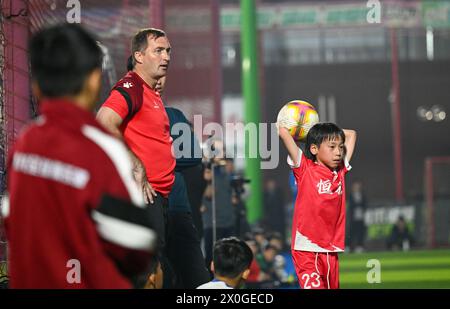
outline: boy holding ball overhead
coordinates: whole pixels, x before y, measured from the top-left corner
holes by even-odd
[[[334,289],[339,288],[339,275],[338,252],[344,252],[345,226],[345,175],[351,168],[349,163],[354,150],[356,138],[356,132],[352,130],[343,130],[333,123],[316,123],[307,133],[304,153],[297,145],[291,134],[293,121],[287,116],[279,116],[277,124],[280,137],[288,151],[288,163],[293,170],[298,190],[293,218],[291,251],[293,260],[301,289]]]

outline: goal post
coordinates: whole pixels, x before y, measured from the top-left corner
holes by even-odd
[[[430,248],[434,248],[449,245],[449,219],[448,212],[450,212],[450,156],[440,156],[438,157],[428,157],[425,159],[424,170],[424,176],[425,203],[427,218],[427,246]]]

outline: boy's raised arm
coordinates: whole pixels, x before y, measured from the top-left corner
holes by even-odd
[[[349,163],[350,161],[354,151],[356,140],[357,134],[355,130],[343,129],[345,136],[346,159]]]
[[[279,127],[279,135],[283,142],[286,148],[290,157],[294,163],[295,167],[298,163],[300,158],[299,157],[299,149],[297,145],[287,129],[283,127]]]

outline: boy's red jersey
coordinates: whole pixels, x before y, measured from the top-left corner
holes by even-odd
[[[328,167],[308,159],[299,148],[300,156],[299,154],[300,162],[294,164],[288,156],[288,163],[293,170],[298,190],[295,206],[293,219],[291,248],[294,250],[317,252],[340,252],[344,251],[345,232],[345,183],[344,176],[352,168],[347,162],[335,171],[330,170]]]

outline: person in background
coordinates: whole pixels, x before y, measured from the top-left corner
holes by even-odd
[[[195,166],[189,167],[181,171],[186,183],[193,184],[193,185],[187,186],[187,192],[189,203],[191,207],[192,215],[193,222],[199,239],[202,239],[204,236],[204,227],[201,210],[203,195],[207,185],[206,181],[204,178],[204,165],[200,164]]]
[[[169,224],[171,227],[168,239],[167,250],[169,260],[173,266],[178,279],[176,286],[178,288],[183,288],[192,289],[210,280],[210,274],[208,270],[205,266],[204,259],[201,249],[200,242],[193,220],[191,207],[188,196],[188,187],[198,185],[194,183],[187,183],[182,172],[184,169],[193,167],[202,164],[201,158],[196,158],[192,156],[183,156],[178,152],[183,150],[176,147],[174,151],[176,155],[175,181],[169,196]],[[188,121],[181,111],[172,107],[166,107],[171,129],[171,135],[176,144],[180,138],[184,141],[184,145],[179,144],[179,148],[186,147],[188,142],[193,152],[195,147],[200,148]],[[190,136],[179,135],[177,130],[172,130],[172,128],[178,124],[184,124],[188,131],[181,131]]]
[[[266,181],[265,185],[264,196],[264,214],[263,225],[266,230],[273,232],[278,232],[281,236],[284,242],[286,238],[286,220],[285,201],[284,196],[282,190],[278,186],[274,179],[271,178]]]
[[[268,240],[263,229],[259,227],[254,227],[252,232],[259,252],[263,252],[264,248],[269,244]]]
[[[233,190],[231,186],[231,181],[232,172],[229,167],[230,166],[224,156],[225,153],[222,141],[214,140],[212,142],[217,153],[210,161],[204,172],[204,178],[207,182],[207,186],[204,195],[202,203],[203,222],[204,226],[205,263],[208,268],[211,262],[214,244],[215,240],[229,237],[234,235],[236,218],[235,217],[235,208],[233,204]],[[214,218],[216,225],[213,224]]]
[[[261,272],[260,281],[273,281],[277,280],[277,274],[276,276],[274,265],[276,255],[277,256],[278,252],[277,248],[269,244],[267,244],[263,249],[255,258],[257,261]]]
[[[365,195],[362,188],[363,186],[361,181],[357,180],[352,183],[351,188],[348,199],[348,209],[349,219],[348,217],[349,225],[348,223],[349,231],[349,241],[350,249],[358,253],[364,251],[364,242],[366,234],[366,228],[364,220],[364,215],[367,207],[367,203]]]
[[[261,273],[259,265],[255,258],[253,258],[250,267],[250,271],[249,275],[247,279],[247,284],[257,284],[260,280],[261,282]],[[246,243],[252,251],[254,257],[256,257],[258,253],[258,247],[255,240],[251,239],[249,239],[245,240]]]
[[[403,216],[399,216],[398,219],[392,228],[391,233],[387,241],[387,248],[390,250],[399,250],[408,251],[413,243],[413,238],[410,232],[405,220]]]

